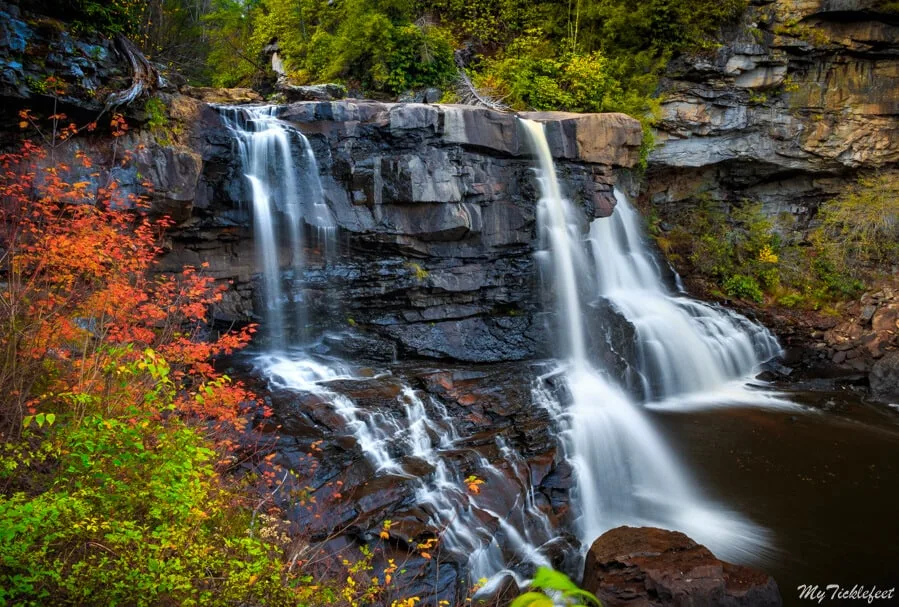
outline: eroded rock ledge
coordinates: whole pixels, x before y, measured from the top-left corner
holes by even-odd
[[[525,135],[514,115],[465,106],[342,101],[293,103],[282,108],[279,116],[306,135],[318,161],[325,199],[340,226],[341,254],[326,265],[312,249],[302,276],[294,276],[284,267],[287,284],[286,293],[302,287],[316,317],[333,330],[351,327],[356,338],[344,341],[342,347],[372,358],[392,358],[395,354],[476,362],[530,359],[539,355],[547,340],[542,337],[543,325],[535,260],[537,183]],[[254,319],[261,308],[253,303],[253,287],[257,272],[249,227],[250,196],[230,135],[213,107],[205,106],[195,120],[194,145],[204,160],[191,215],[174,235],[172,250],[166,263],[172,267],[209,260],[214,276],[233,281],[236,288],[218,312],[222,320]],[[550,113],[525,115],[547,123],[547,136],[564,189],[589,217],[609,215],[615,202],[611,192],[617,169],[626,169],[638,162],[641,133],[638,122],[621,114],[586,115]]]

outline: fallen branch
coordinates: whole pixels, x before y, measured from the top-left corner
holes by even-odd
[[[155,67],[150,63],[139,49],[129,40],[120,34],[116,39],[116,44],[120,52],[125,55],[132,67],[132,83],[127,89],[116,93],[112,93],[106,98],[105,111],[123,105],[129,104],[138,98],[145,92],[153,91],[160,83],[161,77]]]
[[[494,99],[480,91],[474,85],[464,68],[460,55],[457,53],[455,58],[457,67],[456,91],[461,103],[467,105],[482,106],[492,110],[504,112],[511,111],[511,108],[502,102],[502,99]]]

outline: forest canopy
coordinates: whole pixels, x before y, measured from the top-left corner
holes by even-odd
[[[298,85],[338,81],[359,95],[391,97],[430,86],[441,89],[450,102],[459,62],[477,87],[514,109],[593,111],[622,111],[642,118],[650,112],[658,74],[670,58],[680,53],[714,49],[716,35],[722,25],[739,17],[748,0],[158,0],[139,2],[131,0],[66,0],[66,13],[75,23],[109,34],[123,33],[141,45],[151,58],[184,75],[192,84],[230,87],[259,85],[270,73],[269,53],[275,42],[290,81]]]

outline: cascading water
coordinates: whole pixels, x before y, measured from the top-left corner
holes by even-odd
[[[764,532],[733,514],[717,511],[702,501],[683,470],[638,406],[589,359],[584,326],[584,303],[598,296],[612,298],[631,314],[625,314],[631,322],[654,326],[653,313],[668,296],[663,290],[660,277],[636,232],[636,221],[616,220],[623,228],[609,237],[607,225],[594,223],[590,234],[599,275],[594,271],[586,255],[582,224],[571,204],[562,197],[543,124],[533,121],[521,120],[538,160],[541,195],[538,208],[538,221],[545,244],[544,259],[548,256],[557,304],[560,346],[571,404],[566,410],[551,402],[546,405],[564,430],[566,452],[576,472],[577,485],[574,503],[579,512],[578,532],[586,548],[602,532],[622,524],[659,526],[683,531],[722,554],[739,556],[742,551],[756,552],[764,542]],[[711,318],[716,310],[691,302],[693,307],[666,302],[665,313],[678,318],[678,330],[690,334],[686,337],[637,327],[643,353],[652,352],[652,340],[676,338],[676,342],[658,345],[664,350],[682,347],[688,338],[708,351],[727,352],[731,363],[710,362],[725,377],[748,372],[759,359],[752,353],[751,338],[739,335],[735,324]],[[691,376],[677,379],[671,369],[668,389],[701,389],[706,384],[690,385]],[[703,308],[704,318],[691,321],[686,310]],[[654,296],[644,299],[638,289],[645,289]],[[546,393],[535,389],[535,397],[546,399]],[[645,300],[651,307],[642,309]]]
[[[781,348],[768,330],[738,314],[682,296],[673,296],[665,286],[659,267],[643,240],[639,216],[624,194],[616,189],[614,193],[617,203],[612,217],[594,220],[590,226],[589,241],[597,269],[597,295],[611,302],[613,306],[635,328],[637,352],[636,368],[645,398],[651,400],[701,392],[707,397],[712,392],[719,392],[733,380],[740,387],[759,364],[778,355]]]
[[[306,224],[315,230],[317,244],[327,252],[332,251],[336,226],[330,211],[324,201],[318,168],[311,146],[304,135],[277,118],[277,106],[244,107],[219,107],[224,122],[237,142],[240,164],[251,186],[254,239],[263,277],[263,304],[265,308],[265,331],[272,345],[280,349],[303,340],[307,321],[301,276],[305,264],[303,232]],[[283,238],[278,226],[286,227],[290,265],[294,278],[289,294],[285,294],[282,281],[280,249]],[[301,145],[303,166],[297,166],[292,148],[293,142]],[[288,339],[288,314],[292,315],[291,321],[298,339]],[[279,214],[287,218],[280,221]]]
[[[468,559],[468,574],[472,579],[493,578],[506,571],[523,585],[525,579],[518,571],[528,572],[536,566],[550,564],[539,547],[555,538],[547,516],[535,506],[523,459],[498,439],[497,448],[506,454],[508,465],[517,470],[512,481],[482,456],[478,458],[477,473],[489,485],[509,488],[508,496],[520,496],[523,504],[514,503],[502,514],[491,509],[477,497],[466,490],[465,478],[454,459],[458,457],[458,438],[446,410],[436,401],[425,402],[407,385],[398,398],[404,415],[383,411],[361,410],[351,399],[328,388],[328,381],[357,378],[353,368],[339,361],[317,357],[297,346],[300,336],[288,334],[288,310],[293,303],[296,327],[302,328],[307,321],[301,295],[290,297],[283,287],[280,251],[285,231],[290,248],[290,266],[295,277],[301,273],[304,263],[303,224],[316,228],[325,257],[333,246],[333,218],[325,205],[313,151],[302,134],[276,118],[277,107],[223,108],[219,110],[238,144],[239,160],[251,187],[256,248],[262,270],[266,330],[271,348],[255,358],[257,367],[275,387],[315,393],[327,400],[341,417],[377,473],[416,478],[416,502],[430,515],[432,528],[441,530],[441,547]],[[407,471],[402,460],[409,456],[425,461],[434,472],[421,478]],[[300,143],[302,168],[294,158],[292,143]],[[518,564],[514,572],[506,568],[510,559]]]
[[[314,393],[326,398],[343,418],[366,457],[379,474],[390,474],[415,478],[415,503],[429,514],[431,528],[440,529],[441,547],[467,560],[467,573],[472,580],[488,578],[498,582],[503,574],[509,574],[522,586],[527,580],[521,572],[529,573],[536,566],[550,564],[541,551],[542,546],[552,541],[555,534],[547,516],[536,507],[526,472],[528,464],[498,436],[496,445],[514,471],[511,483],[509,477],[483,457],[477,457],[478,476],[488,485],[495,488],[508,487],[514,503],[503,513],[492,510],[475,495],[467,492],[465,478],[455,460],[461,453],[452,419],[444,407],[433,399],[422,399],[416,391],[405,384],[397,399],[403,414],[362,410],[350,399],[329,389],[328,381],[355,377],[352,369],[335,361],[328,365],[276,354],[258,358],[259,362],[273,386]],[[402,463],[408,456],[428,463],[433,472],[425,476],[417,476]],[[516,570],[509,569],[508,562],[516,562]],[[494,532],[485,521],[492,521]]]

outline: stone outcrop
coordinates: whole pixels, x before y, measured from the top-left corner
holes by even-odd
[[[306,135],[317,158],[325,200],[340,227],[339,255],[325,264],[313,249],[302,277],[307,299],[315,308],[310,317],[321,319],[331,330],[350,328],[357,338],[344,342],[345,349],[364,343],[355,354],[379,358],[400,355],[481,362],[530,359],[540,354],[546,343],[535,259],[537,183],[525,136],[515,116],[467,106],[380,103],[348,100],[336,102],[304,102],[283,106],[280,116]],[[212,108],[204,107],[195,121],[193,142],[204,161],[191,216],[175,233],[169,267],[206,260],[216,278],[233,281],[236,287],[217,312],[223,321],[256,319],[252,294],[257,271],[249,229],[250,195],[229,134]],[[615,203],[610,191],[618,169],[631,167],[639,158],[640,130],[638,122],[620,114],[600,115],[546,114],[533,117],[547,123],[548,138],[565,192],[591,216],[607,215]]]
[[[777,585],[771,576],[745,566],[734,565],[717,559],[707,548],[696,543],[682,533],[647,527],[619,527],[604,534],[594,542],[587,554],[582,587],[593,593],[608,607],[775,607],[783,604]]]
[[[895,404],[899,404],[899,350],[890,352],[873,365],[869,378],[872,395],[879,400]]]
[[[262,103],[263,97],[257,92],[248,88],[224,88],[183,86],[180,90],[181,94],[197,99],[206,103],[232,105],[250,103]]]
[[[73,36],[62,22],[48,17],[24,14],[17,5],[0,2],[0,96],[13,103],[28,103],[32,109],[45,106],[52,108],[52,97],[72,109],[95,113],[102,110],[108,95],[125,89],[131,84],[132,68],[127,59],[111,40],[95,36]],[[16,114],[3,116],[4,120],[17,120]]]
[[[896,13],[878,12],[877,3],[868,0],[826,1],[755,0],[740,22],[722,34],[723,45],[711,56],[685,56],[671,63],[663,82],[662,120],[656,133],[657,148],[650,156],[644,198],[660,206],[692,202],[701,194],[730,203],[745,199],[761,201],[770,215],[788,211],[806,222],[821,202],[834,196],[861,171],[894,170],[899,166],[899,20]]]

